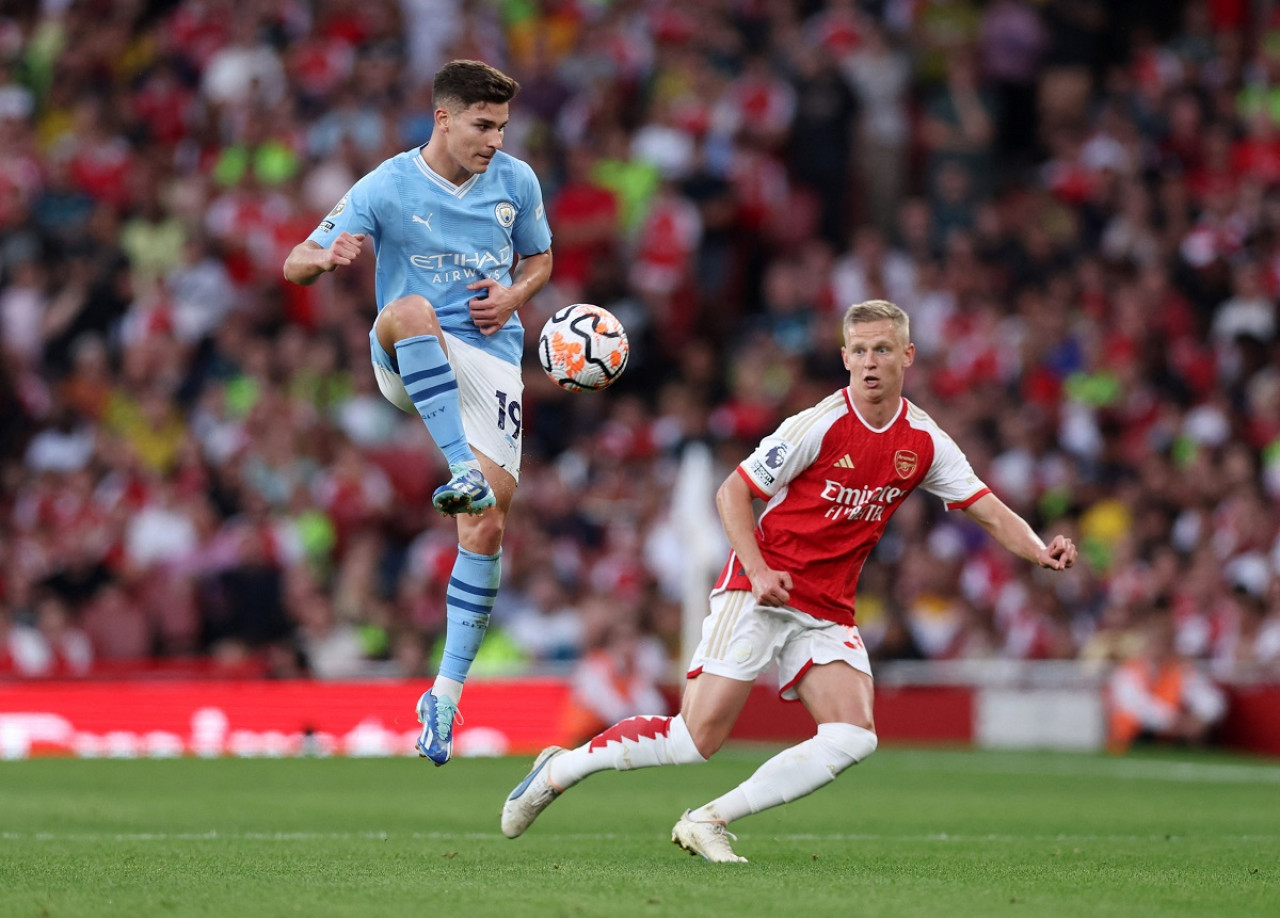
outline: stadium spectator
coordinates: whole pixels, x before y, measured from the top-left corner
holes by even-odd
[[[89,674],[93,664],[93,649],[90,639],[78,625],[66,600],[54,592],[41,590],[36,593],[33,606],[34,626],[30,632],[19,632],[29,639],[18,642],[19,665],[30,675],[42,677],[81,677]]]
[[[978,28],[977,47],[981,71],[992,90],[999,116],[996,137],[996,147],[1002,167],[1015,169],[1029,162],[1035,150],[1038,133],[1035,92],[1041,60],[1049,42],[1046,25],[1030,3],[1025,0],[993,0],[983,6]]]
[[[857,116],[857,97],[840,69],[836,56],[826,45],[790,48],[791,79],[795,90],[796,102],[789,131],[788,165],[796,182],[819,200],[820,217],[817,234],[834,246],[846,238],[850,223],[850,215],[859,209],[857,200],[852,193],[851,177],[854,139],[853,125]]]
[[[539,569],[531,572],[519,592],[514,607],[504,611],[501,617],[506,631],[528,660],[543,662],[568,662],[577,660],[583,653],[587,625],[578,607],[578,603],[553,569]]]
[[[598,261],[616,258],[619,244],[618,232],[620,225],[618,197],[614,191],[599,184],[593,178],[596,158],[590,149],[577,147],[566,152],[564,179],[547,203],[549,221],[556,229],[556,266],[554,283],[570,299],[578,299],[591,280],[593,265]]]
[[[977,62],[971,50],[961,50],[948,57],[946,80],[935,92],[926,107],[922,134],[927,153],[925,187],[933,204],[956,194],[953,186],[961,183],[983,197],[991,191],[988,186],[992,172],[995,126],[994,102],[982,87],[977,70]]]
[[[293,568],[285,589],[285,604],[291,618],[296,624],[297,649],[302,668],[307,673],[319,679],[348,679],[366,676],[373,670],[371,659],[377,651],[377,636],[368,632],[363,633],[356,625],[339,617],[332,597],[318,586],[303,568]]]
[[[204,64],[201,88],[203,95],[215,108],[224,110],[224,119],[235,114],[237,110],[260,106],[270,107],[284,99],[287,91],[286,73],[278,52],[262,36],[262,18],[254,15],[235,15],[229,6],[225,8],[232,31],[230,40],[215,51]]]
[[[1108,749],[1115,753],[1124,752],[1135,744],[1158,742],[1192,745],[1202,745],[1225,712],[1226,701],[1222,691],[1189,660],[1176,650],[1174,622],[1165,609],[1157,607],[1148,614],[1142,626],[1144,642],[1141,652],[1121,665],[1111,677],[1108,685],[1109,723]]]
[[[668,711],[661,685],[667,674],[668,652],[656,636],[642,630],[639,606],[630,603],[620,611],[607,595],[597,593],[587,598],[580,606],[587,633],[585,654],[575,664],[570,678],[571,700],[565,716],[563,735],[565,744],[576,744],[589,738],[611,724],[646,711],[662,717]]]
[[[856,146],[859,199],[865,202],[865,220],[885,235],[891,232],[898,208],[910,176],[908,150],[911,137],[909,92],[912,74],[909,56],[893,43],[882,23],[870,19],[860,33],[861,39],[841,61],[842,68],[857,96],[860,112]]]

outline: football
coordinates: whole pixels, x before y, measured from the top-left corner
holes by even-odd
[[[545,323],[538,340],[538,354],[541,365],[549,377],[561,388],[577,392],[602,390],[615,382],[626,368],[629,356],[629,343],[623,324],[609,311],[596,305],[579,303],[557,310]]]

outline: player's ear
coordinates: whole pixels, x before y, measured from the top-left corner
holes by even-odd
[[[845,346],[841,346],[842,363],[846,370],[852,371],[852,367],[850,365],[850,358],[848,350]]]
[[[444,107],[435,109],[434,116],[434,123],[437,128],[448,130],[450,114],[448,109]]]
[[[904,351],[904,368],[911,366],[914,362],[914,358],[916,353],[916,349],[914,343],[909,342]]]

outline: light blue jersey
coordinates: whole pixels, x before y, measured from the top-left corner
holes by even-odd
[[[456,186],[429,168],[417,148],[390,158],[358,181],[308,238],[326,249],[340,233],[366,234],[376,252],[376,299],[379,312],[390,301],[408,294],[421,294],[433,304],[443,330],[518,366],[523,352],[523,328],[517,312],[492,336],[483,335],[471,319],[467,302],[478,293],[465,287],[484,276],[510,286],[515,255],[528,256],[549,250],[552,241],[538,181],[529,165],[498,150],[487,169]]]

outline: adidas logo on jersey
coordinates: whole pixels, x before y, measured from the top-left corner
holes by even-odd
[[[833,462],[833,467],[850,469],[854,469],[855,465],[850,456],[846,453],[843,457],[834,463]]]

